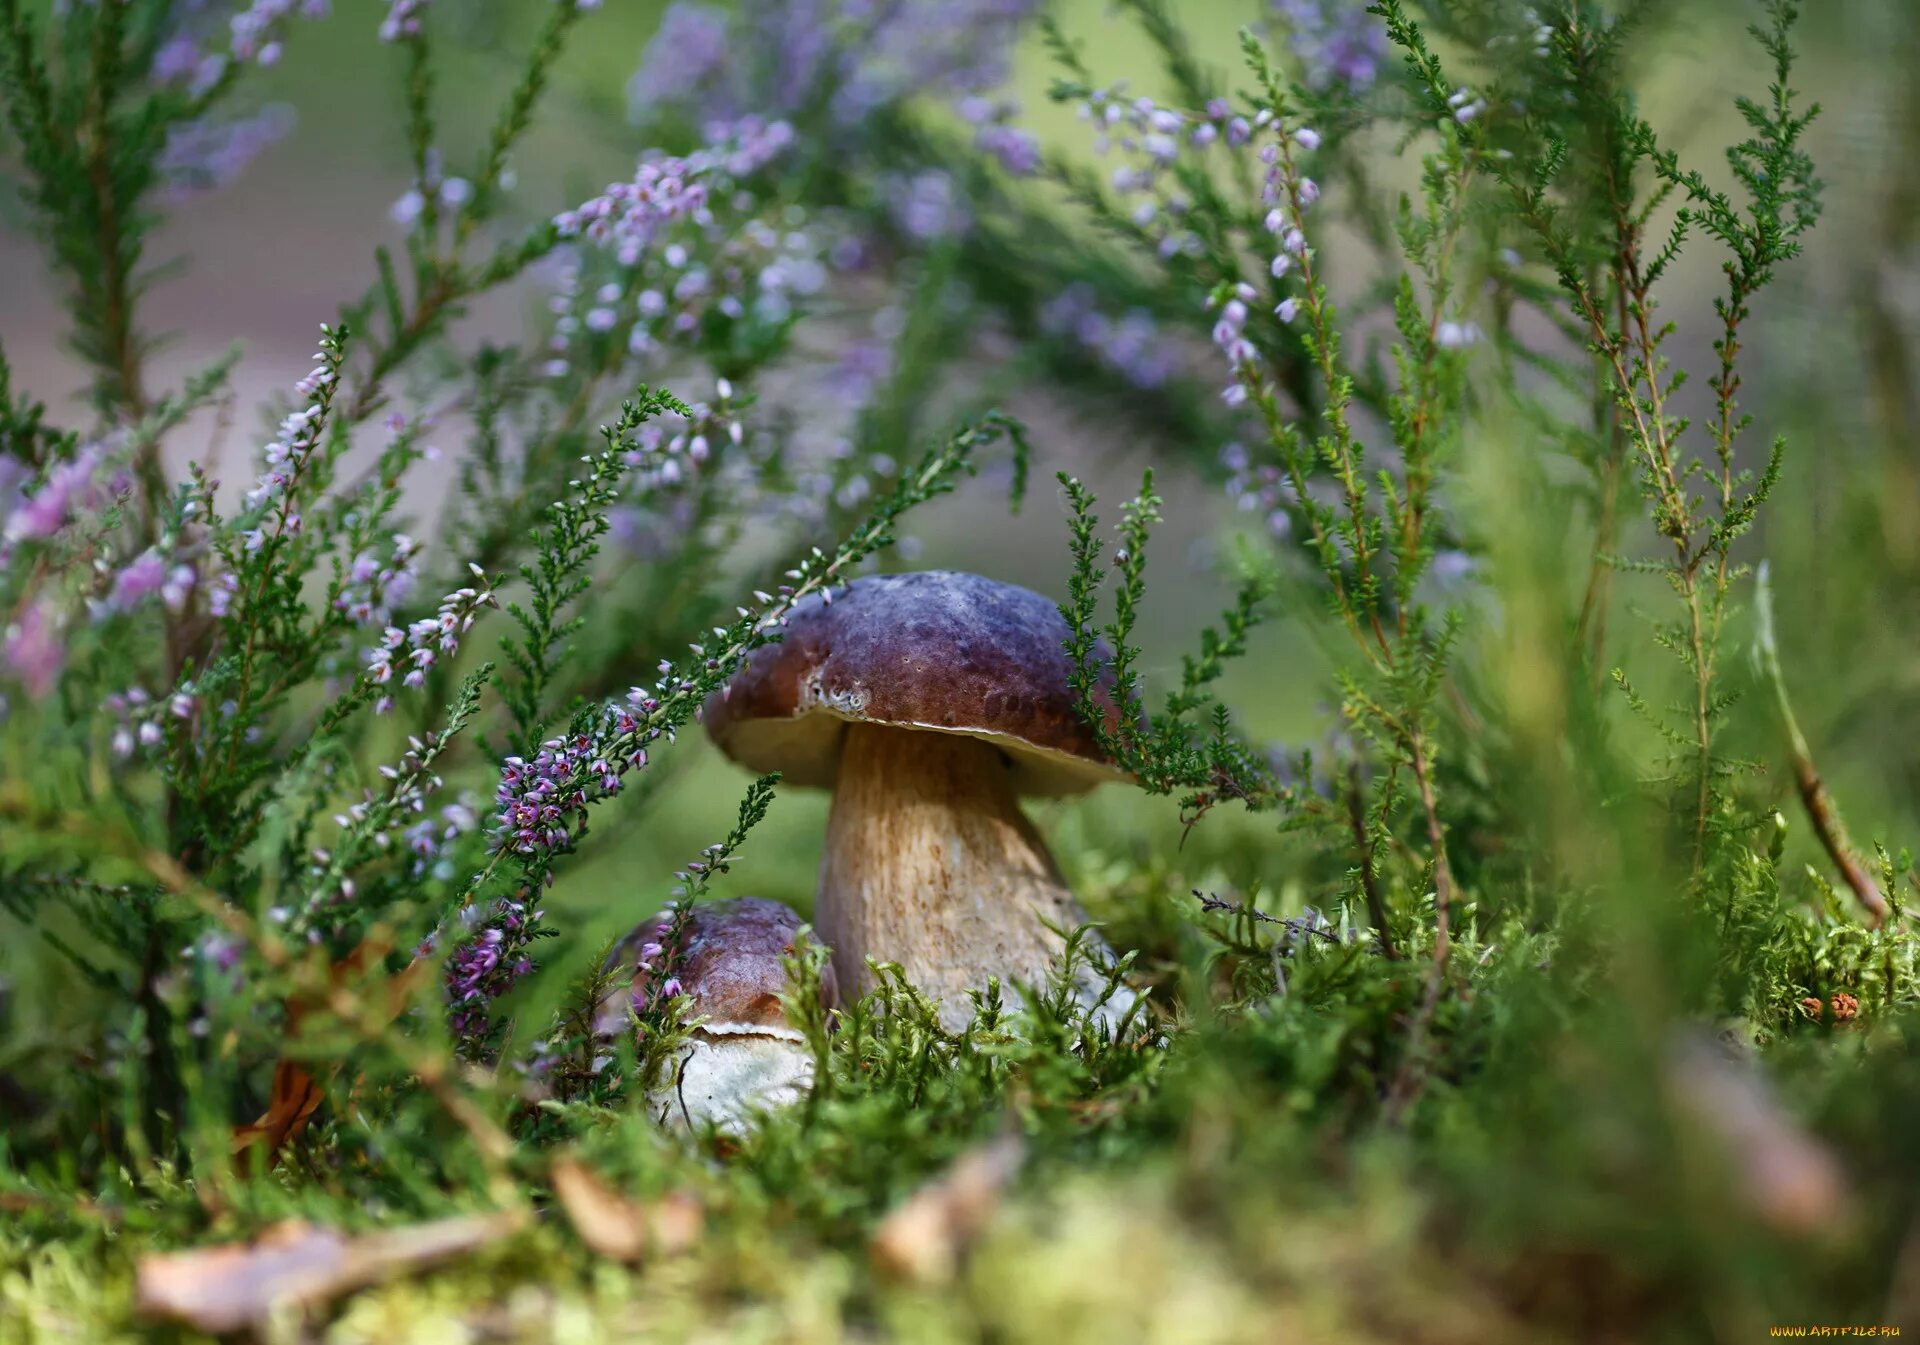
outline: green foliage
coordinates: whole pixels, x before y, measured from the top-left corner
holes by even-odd
[[[636,109],[667,148],[580,210],[522,216],[509,184],[595,5],[546,5],[459,159],[453,11],[394,10],[397,145],[413,175],[403,248],[376,247],[240,494],[190,458],[201,422],[229,419],[236,351],[162,390],[146,364],[146,248],[165,215],[169,144],[242,105],[248,59],[176,80],[155,65],[180,16],[162,0],[33,8],[0,0],[0,88],[20,190],[91,376],[88,424],[38,403],[0,371],[0,1339],[136,1337],[132,1268],[147,1253],[247,1238],[292,1217],[356,1232],[479,1210],[540,1214],[496,1249],[287,1322],[324,1339],[693,1339],[1729,1340],[1787,1321],[1881,1321],[1912,1239],[1920,1085],[1912,855],[1848,839],[1816,714],[1831,695],[1760,575],[1751,682],[1730,658],[1767,516],[1791,501],[1805,431],[1745,383],[1774,287],[1822,214],[1787,0],[1753,28],[1769,92],[1741,100],[1723,175],[1685,163],[1642,92],[1661,7],[1424,0],[1279,5],[1219,72],[1205,27],[1162,0],[1120,4],[1169,101],[1134,95],[1057,14],[1039,32],[1101,155],[1025,144],[1005,107],[964,103],[970,134],[928,102],[981,83],[968,7],[904,7],[808,31],[822,62],[763,6],[715,17],[729,61],[674,70],[766,115],[707,132],[697,88]],[[632,857],[686,852],[661,804],[686,780],[681,736],[794,611],[905,555],[905,520],[1002,455],[1018,511],[1035,448],[992,399],[1039,394],[1110,414],[1142,483],[1104,535],[1091,463],[1061,472],[1068,562],[1058,584],[1073,707],[1136,788],[1036,816],[1116,959],[1082,926],[1040,984],[985,983],[958,1029],[894,963],[873,963],[870,994],[830,1005],[827,948],[797,936],[779,1004],[815,1069],[806,1098],[737,1129],[669,1130],[647,1107],[703,1015],[673,984],[695,906],[753,880],[805,891],[771,834],[777,774],[749,785],[725,834],[668,877]],[[1211,622],[1175,613],[1187,646],[1159,648],[1175,505],[1222,476],[1246,508]],[[1709,252],[1711,372],[1696,402],[1668,319]],[[565,1192],[577,1164],[656,1242],[621,1265]],[[547,287],[520,337],[474,344],[458,318],[517,280]],[[1325,737],[1268,745],[1274,685],[1312,681]],[[452,442],[441,521],[421,527],[407,487]],[[662,948],[643,994],[615,923],[644,921]],[[1615,587],[1669,594],[1651,620],[1621,630]],[[849,350],[847,317],[878,294],[870,341]],[[1745,442],[1754,416],[1782,422],[1764,455]],[[677,1250],[666,1228],[692,1206],[699,1233]]]

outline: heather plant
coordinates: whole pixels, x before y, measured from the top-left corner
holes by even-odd
[[[20,223],[43,248],[89,382],[76,406],[48,408],[0,371],[0,1336],[33,1340],[240,1329],[334,1340],[469,1339],[1744,1339],[1791,1321],[1891,1326],[1912,1310],[1915,959],[1912,856],[1893,838],[1857,845],[1807,729],[1823,696],[1769,521],[1815,474],[1815,447],[1749,371],[1828,195],[1812,158],[1818,109],[1795,90],[1802,15],[1789,0],[1754,5],[1741,133],[1715,167],[1646,107],[1641,80],[1674,22],[1659,6],[1282,0],[1237,13],[1128,0],[1113,9],[1153,68],[1123,68],[1070,7],[988,1],[670,5],[627,87],[634,169],[596,194],[525,201],[513,165],[565,103],[569,48],[614,16],[583,0],[528,5],[535,31],[482,117],[447,73],[463,11],[412,0],[380,5],[355,40],[388,56],[409,182],[319,333],[309,373],[259,411],[260,447],[229,482],[243,346],[164,387],[143,299],[172,270],[148,259],[171,201],[224,187],[285,134],[292,113],[251,90],[331,17],[326,3],[0,2],[0,87]],[[976,474],[1006,484],[946,503],[1049,532],[1058,563],[1025,581],[1058,599],[1076,713],[1127,779],[1058,817],[1059,862],[1093,915],[1040,984],[989,982],[961,1027],[891,963],[837,1003],[826,948],[795,936],[779,1015],[814,1070],[807,1095],[740,1128],[665,1126],[649,1105],[707,1024],[681,981],[695,905],[760,888],[804,906],[813,875],[767,833],[790,808],[777,774],[718,799],[697,775],[700,708],[802,608],[920,556],[991,569],[994,547],[904,531]],[[1167,563],[1199,484],[1221,506],[1198,575]],[[1049,61],[1060,136],[1008,88],[1019,52]],[[329,1267],[274,1308],[275,1256],[319,1238]],[[1170,636],[1155,604],[1201,587],[1227,596]],[[654,874],[634,854],[685,854],[670,804],[720,838]],[[1273,743],[1264,711],[1282,697],[1312,705],[1313,728]],[[1105,415],[1096,450],[1073,453],[1059,405]],[[1115,461],[1141,485],[1102,522]],[[519,329],[473,317],[485,301],[520,306]],[[259,1239],[223,1261],[165,1254]],[[1034,457],[1059,491],[1027,500]]]

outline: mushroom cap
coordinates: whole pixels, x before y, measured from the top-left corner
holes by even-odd
[[[781,771],[787,783],[830,788],[835,782],[844,723],[859,722],[971,736],[992,743],[1007,756],[1018,793],[1053,796],[1084,792],[1105,781],[1129,778],[1102,751],[1091,729],[1074,711],[1066,642],[1071,630],[1053,601],[1031,590],[960,571],[933,571],[858,578],[828,600],[814,594],[794,606],[781,641],[755,650],[723,691],[708,698],[702,715],[709,734],[726,755],[756,771]],[[1108,674],[1097,695],[1109,727],[1118,722]],[[1103,666],[1112,660],[1103,644],[1097,651]]]
[[[754,1034],[798,1038],[800,1033],[788,1025],[778,997],[788,985],[781,957],[790,952],[804,921],[788,906],[768,899],[747,897],[693,906],[677,950],[670,948],[654,967],[642,965],[641,949],[648,943],[663,941],[671,931],[673,911],[664,911],[636,928],[613,948],[607,966],[636,966],[634,995],[644,1004],[655,988],[652,981],[668,966],[691,1001],[691,1013],[706,1020],[698,1030],[713,1035]],[[823,969],[822,995],[828,1008],[837,1003],[837,986],[831,966]],[[625,1013],[624,996],[618,1010]]]

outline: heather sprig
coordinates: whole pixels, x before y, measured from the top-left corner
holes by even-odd
[[[434,765],[478,713],[483,689],[490,679],[492,665],[484,665],[463,680],[450,705],[443,729],[409,741],[409,748],[397,764],[381,764],[378,772],[384,784],[383,792],[366,791],[364,797],[333,818],[339,833],[324,847],[314,848],[311,867],[301,882],[306,894],[292,909],[286,923],[289,936],[302,937],[324,924],[360,923],[377,914],[398,892],[383,893],[384,901],[362,890],[368,879],[361,872],[372,860],[401,853],[404,827],[421,825],[431,799],[445,785]],[[414,876],[410,866],[397,876]]]
[[[1291,795],[1234,728],[1229,710],[1209,690],[1229,660],[1243,655],[1270,583],[1257,571],[1242,581],[1234,603],[1216,626],[1202,630],[1198,655],[1183,656],[1181,681],[1156,712],[1149,714],[1136,665],[1143,652],[1132,639],[1146,582],[1146,547],[1163,501],[1154,493],[1151,471],[1136,496],[1125,505],[1110,566],[1115,578],[1112,620],[1098,627],[1097,610],[1104,587],[1093,495],[1083,483],[1063,472],[1058,477],[1069,498],[1072,568],[1068,579],[1069,597],[1060,609],[1072,632],[1066,646],[1077,707],[1105,751],[1153,794],[1182,793],[1179,804],[1189,827],[1219,802],[1238,801],[1251,811],[1263,811],[1286,801]],[[1108,728],[1096,697],[1104,679],[1110,676],[1117,718]],[[1105,668],[1097,655],[1097,638],[1103,634],[1114,653]]]
[[[1670,778],[1682,798],[1696,881],[1709,861],[1724,783],[1744,767],[1717,750],[1721,722],[1735,697],[1721,688],[1720,650],[1734,584],[1744,572],[1732,553],[1781,477],[1785,445],[1777,438],[1763,470],[1739,468],[1733,446],[1748,422],[1739,412],[1741,332],[1755,296],[1801,248],[1800,240],[1818,219],[1821,188],[1802,140],[1819,107],[1798,108],[1790,85],[1797,6],[1780,0],[1767,6],[1769,25],[1750,29],[1773,67],[1768,102],[1740,98],[1736,104],[1753,134],[1728,150],[1729,169],[1749,197],[1744,209],[1679,162],[1620,89],[1603,81],[1617,66],[1619,38],[1588,6],[1549,26],[1550,69],[1566,85],[1586,91],[1610,166],[1605,212],[1582,210],[1587,184],[1567,185],[1569,144],[1557,125],[1524,115],[1517,120],[1525,153],[1488,154],[1487,162],[1556,277],[1583,339],[1598,357],[1653,529],[1667,550],[1661,559],[1638,563],[1597,553],[1596,564],[1649,569],[1663,577],[1678,598],[1679,617],[1658,624],[1656,639],[1677,658],[1692,684],[1689,701],[1673,719],[1654,709],[1618,666],[1612,675],[1633,706],[1683,761]],[[1659,287],[1696,225],[1726,249],[1726,292],[1712,302],[1717,323],[1711,462],[1684,446],[1690,421],[1675,408],[1687,374],[1671,366],[1664,348],[1676,325],[1656,318]],[[1379,7],[1435,101],[1447,84],[1439,63],[1395,0]],[[1657,246],[1647,235],[1651,212],[1676,190],[1686,200]],[[1496,123],[1462,123],[1464,138],[1477,148],[1501,130]]]
[[[144,263],[147,238],[160,217],[154,199],[159,189],[186,173],[230,177],[262,138],[243,121],[224,121],[215,110],[233,94],[247,65],[273,65],[292,20],[324,13],[325,0],[255,0],[232,18],[229,53],[202,53],[193,38],[174,31],[170,5],[155,0],[62,6],[40,20],[19,0],[0,3],[0,107],[21,148],[25,194],[57,272],[71,289],[74,346],[95,372],[91,396],[100,411],[141,417],[151,405],[144,360],[152,340],[139,329],[137,307],[155,272]],[[137,465],[152,503],[158,496],[158,453],[145,453]]]
[[[506,701],[514,720],[514,744],[520,752],[531,752],[550,709],[545,703],[559,664],[566,656],[565,638],[585,624],[585,618],[568,610],[592,586],[591,564],[599,552],[599,539],[609,531],[608,513],[621,492],[624,478],[630,467],[627,439],[652,417],[666,411],[691,414],[685,404],[667,392],[645,390],[624,405],[619,421],[603,430],[607,447],[587,460],[585,476],[571,483],[570,493],[550,506],[548,525],[533,534],[534,560],[521,566],[520,574],[529,591],[528,603],[510,602],[506,609],[520,629],[519,637],[507,636],[502,652],[520,676],[505,688]]]
[[[343,307],[343,320],[367,334],[368,356],[347,409],[351,422],[365,421],[389,401],[388,381],[422,350],[444,334],[447,324],[477,297],[507,283],[553,251],[560,237],[553,225],[538,225],[494,246],[490,254],[475,261],[467,253],[482,225],[497,215],[513,149],[524,139],[572,28],[581,14],[597,7],[597,0],[558,0],[500,110],[477,168],[468,176],[446,175],[438,146],[432,46],[425,22],[426,0],[393,0],[381,29],[382,40],[401,44],[406,52],[407,133],[415,180],[394,214],[408,230],[406,284],[389,248],[375,249],[376,278],[359,299]],[[452,228],[441,229],[443,207],[451,212]]]
[[[1055,96],[1076,99],[1133,161],[1114,175],[1116,188],[1149,196],[1125,226],[1091,187],[1076,196],[1113,228],[1149,229],[1164,212],[1175,221],[1158,236],[1161,256],[1196,260],[1173,274],[1207,287],[1213,342],[1231,372],[1224,403],[1254,413],[1265,441],[1266,500],[1279,541],[1297,540],[1316,564],[1333,614],[1352,638],[1358,665],[1340,674],[1342,716],[1351,732],[1383,759],[1370,807],[1355,797],[1346,811],[1279,783],[1264,755],[1247,746],[1209,690],[1227,659],[1243,652],[1265,584],[1253,580],[1183,665],[1181,684],[1158,715],[1144,714],[1131,635],[1144,587],[1145,544],[1160,503],[1149,481],[1124,512],[1113,560],[1115,617],[1108,627],[1119,728],[1099,731],[1104,745],[1155,792],[1179,792],[1188,824],[1224,799],[1332,822],[1356,850],[1354,874],[1384,950],[1396,946],[1380,878],[1383,852],[1410,811],[1424,845],[1433,912],[1430,969],[1390,1096],[1396,1112],[1416,1091],[1449,963],[1456,886],[1438,784],[1439,700],[1458,626],[1454,616],[1432,617],[1422,583],[1439,548],[1434,490],[1465,398],[1464,366],[1472,333],[1453,280],[1477,166],[1462,118],[1443,117],[1424,165],[1420,208],[1403,201],[1394,227],[1405,268],[1394,295],[1393,378],[1356,375],[1342,350],[1342,322],[1323,274],[1315,224],[1322,193],[1307,164],[1327,150],[1254,36],[1243,33],[1242,51],[1259,91],[1244,115],[1221,99],[1190,115],[1093,88],[1081,57],[1056,33],[1053,46],[1071,75]],[[1064,477],[1074,512],[1069,647],[1082,714],[1098,725],[1093,634],[1100,585],[1091,495]],[[1163,12],[1139,6],[1189,97],[1206,91]],[[1393,452],[1389,467],[1376,466],[1359,429],[1363,390],[1384,416]],[[1217,143],[1246,156],[1224,177],[1192,157]],[[1243,481],[1254,471],[1255,453],[1241,448],[1236,471]],[[1244,278],[1247,252],[1260,259],[1262,286]]]

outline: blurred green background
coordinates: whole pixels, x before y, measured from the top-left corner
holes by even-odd
[[[1813,748],[1861,840],[1914,836],[1920,817],[1920,652],[1920,402],[1913,342],[1920,329],[1920,5],[1911,0],[1825,0],[1806,9],[1801,87],[1826,107],[1812,137],[1830,207],[1806,254],[1762,300],[1745,397],[1763,439],[1777,430],[1790,440],[1785,479],[1751,547],[1773,561],[1787,671]],[[313,329],[370,278],[372,245],[400,238],[386,211],[407,184],[399,53],[376,42],[380,0],[338,0],[330,22],[303,26],[259,92],[298,111],[298,127],[227,189],[183,201],[154,253],[187,255],[191,269],[154,291],[148,322],[174,339],[155,361],[155,382],[174,381],[241,336],[248,345],[237,379],[244,402],[260,401],[304,372]],[[1065,572],[1065,513],[1050,478],[1061,467],[1086,476],[1111,507],[1153,460],[1168,504],[1144,626],[1150,679],[1165,672],[1227,595],[1211,561],[1237,520],[1219,485],[1177,465],[1212,453],[1161,454],[1158,430],[1042,387],[1018,386],[1006,404],[1033,424],[1039,486],[1017,518],[987,479],[917,516],[918,566],[972,569],[1060,596]],[[552,898],[572,939],[595,945],[660,904],[678,863],[723,832],[746,778],[702,742],[685,742],[671,783],[646,810],[612,807]],[[646,139],[629,122],[624,87],[664,8],[650,2],[610,4],[563,60],[553,96],[516,164],[521,209],[545,215],[626,174]],[[1741,32],[1755,8],[1732,0],[1678,0],[1658,15],[1657,58],[1640,79],[1646,114],[1684,158],[1713,172],[1719,147],[1739,134],[1731,94],[1756,91]],[[1329,682],[1337,655],[1315,595],[1296,588],[1228,679],[1226,696],[1257,738],[1312,742],[1332,727]],[[480,143],[486,116],[547,9],[544,0],[439,0],[441,135],[455,158]],[[0,234],[0,312],[18,380],[61,409],[83,379],[59,347],[59,297],[31,243],[12,228]],[[1110,788],[1089,799],[1038,806],[1036,819],[1071,866],[1175,852],[1184,840],[1173,807]],[[826,796],[783,794],[728,887],[809,905]],[[1222,818],[1185,841],[1189,875],[1214,867],[1222,886],[1284,886],[1298,874],[1286,847],[1249,843],[1266,825]],[[1067,0],[1052,7],[1066,31],[1087,39],[1097,75],[1155,92],[1148,44],[1097,0]],[[1667,292],[1678,362],[1703,366],[1716,273],[1700,248]],[[1089,152],[1070,111],[1046,102],[1049,57],[1031,38],[1018,54],[1011,91],[1048,147]],[[1655,580],[1624,577],[1615,585],[1614,656],[1657,686],[1662,667],[1632,609],[1661,603]],[[1237,29],[1263,7],[1217,0],[1187,0],[1178,7],[1210,64],[1233,72]],[[525,290],[482,305],[456,333],[462,339],[518,330]],[[1497,535],[1468,466],[1448,497],[1468,538]],[[961,362],[955,404],[969,396],[966,378],[1005,387],[1004,350],[986,338]],[[1767,785],[1788,796],[1765,715],[1751,715],[1735,748],[1776,766]],[[1585,521],[1567,518],[1566,574],[1539,577],[1577,587],[1584,573]],[[1333,248],[1337,287],[1365,285],[1364,254]],[[1411,169],[1381,144],[1383,176],[1408,181]],[[633,650],[636,680],[668,651]],[[437,507],[431,480],[412,503],[423,518]],[[234,478],[244,435],[227,449]],[[1747,639],[1742,611],[1730,648]]]

